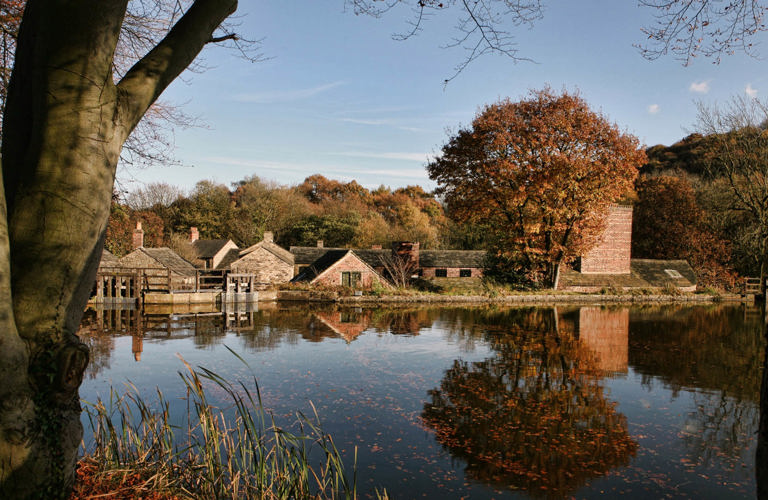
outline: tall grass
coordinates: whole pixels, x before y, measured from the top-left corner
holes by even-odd
[[[356,498],[356,448],[351,478],[347,475],[338,450],[330,436],[321,430],[315,408],[311,418],[298,412],[294,431],[279,426],[271,413],[264,408],[257,385],[254,380],[255,393],[243,383],[233,384],[208,369],[194,369],[184,362],[187,371],[179,373],[186,388],[186,425],[172,426],[169,402],[158,388],[157,393],[158,402],[151,406],[132,384],[121,395],[112,388],[108,401],[98,400],[94,403],[86,403],[86,412],[94,443],[85,454],[91,464],[98,464],[97,474],[116,483],[114,489],[131,487],[133,495],[151,491],[153,498],[202,498],[221,499]],[[227,407],[220,410],[210,403],[205,388],[206,383],[226,393]]]

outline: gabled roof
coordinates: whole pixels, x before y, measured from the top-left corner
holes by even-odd
[[[107,250],[103,249],[101,258],[99,266],[101,268],[116,268],[121,267],[119,260],[116,256]]]
[[[294,277],[292,281],[311,281],[321,274],[346,255],[351,252],[351,250],[345,249],[328,249],[318,248],[318,250],[325,250],[320,257],[311,263],[295,277]]]
[[[191,243],[191,247],[195,253],[197,258],[212,258],[222,250],[230,241],[229,239],[207,239],[203,240],[199,239]]]
[[[155,260],[163,266],[178,274],[185,276],[193,276],[197,273],[195,267],[189,262],[181,257],[168,247],[159,247],[157,248],[140,248],[136,251],[142,251],[147,255]]]
[[[224,270],[229,269],[232,263],[239,259],[240,250],[237,248],[233,248],[228,251],[216,267],[217,270]]]
[[[419,266],[423,268],[429,267],[444,268],[482,268],[484,264],[484,260],[486,255],[486,251],[464,250],[421,250],[419,257]]]
[[[241,258],[260,248],[261,248],[271,253],[280,259],[291,265],[294,265],[294,254],[272,242],[263,240],[245,249],[239,251],[239,258]]]
[[[306,247],[292,246],[289,251],[294,257],[294,263],[297,265],[307,265],[312,264],[328,252],[332,251],[337,252],[345,252],[349,250],[345,248],[323,247]],[[368,265],[372,267],[378,267],[382,266],[382,259],[391,255],[391,250],[387,249],[354,249],[355,255]]]

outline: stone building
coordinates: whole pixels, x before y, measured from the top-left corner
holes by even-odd
[[[239,248],[231,239],[199,239],[199,233],[196,227],[190,227],[190,247],[195,256],[194,265],[200,269],[213,270],[224,270],[229,268],[229,265],[239,257]]]
[[[151,270],[156,271],[155,276],[161,276],[163,271],[170,277],[170,289],[186,289],[194,286],[197,271],[194,266],[167,247],[149,248],[140,247],[118,260],[123,269],[137,269],[146,274]]]
[[[290,252],[275,244],[272,232],[265,232],[263,240],[243,250],[239,251],[238,258],[229,265],[231,273],[246,274],[253,274],[260,287],[289,282],[294,276],[294,255]]]

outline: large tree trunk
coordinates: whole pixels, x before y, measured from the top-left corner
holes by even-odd
[[[112,60],[128,0],[29,0],[23,19],[3,124],[1,206],[8,213],[0,213],[0,373],[3,377],[0,387],[0,498],[65,497],[72,482],[78,447],[82,434],[78,391],[88,359],[88,351],[75,335],[99,263],[118,158],[123,143],[153,101],[211,39],[212,31],[236,8],[236,0],[197,0],[163,41],[132,68],[117,86],[113,80]]]

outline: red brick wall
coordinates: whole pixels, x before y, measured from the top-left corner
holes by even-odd
[[[630,274],[632,219],[632,207],[614,206],[610,210],[605,230],[598,243],[593,249],[581,257],[581,272],[585,274]]]
[[[582,307],[579,313],[579,340],[595,354],[599,369],[607,373],[628,373],[628,340],[629,310],[625,308],[613,310],[596,307]]]
[[[471,269],[471,278],[478,278],[483,276],[483,272],[482,268],[447,268],[427,267],[425,268],[421,268],[421,276],[425,278],[435,278],[435,269],[446,269],[448,278],[460,278],[460,269]]]
[[[361,272],[361,283],[357,287],[366,289],[371,288],[374,281],[379,281],[378,276],[364,263],[360,259],[353,255],[347,254],[333,265],[313,280],[313,282],[327,286],[342,286],[342,272]]]

